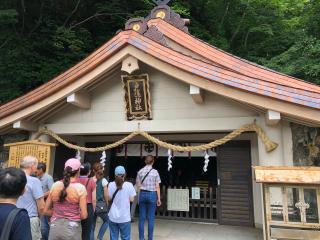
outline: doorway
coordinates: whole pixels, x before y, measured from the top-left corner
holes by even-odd
[[[111,182],[114,178],[114,170],[117,165],[122,165],[126,168],[127,174],[127,180],[134,184],[138,170],[144,166],[144,161],[143,157],[149,154],[156,156],[154,168],[158,170],[162,181],[161,186],[162,207],[157,208],[156,218],[188,221],[211,222],[228,225],[254,226],[252,186],[251,165],[251,154],[250,141],[232,141],[224,145],[220,146],[214,150],[209,150],[210,159],[207,172],[203,172],[204,160],[204,152],[192,153],[173,153],[172,165],[172,169],[168,172],[168,158],[166,149],[157,149],[156,146],[151,147],[148,142],[129,143],[107,152],[107,158],[106,175]],[[178,188],[189,189],[189,212],[167,211],[167,192],[168,188]],[[93,153],[86,153],[85,158],[86,161],[94,162],[99,161],[100,155]],[[192,188],[200,188],[200,199],[192,199]],[[89,147],[103,146],[105,143],[89,143],[85,145]],[[190,142],[186,144],[198,145],[203,143]],[[217,155],[214,155],[211,151],[216,151]]]
[[[210,159],[206,173],[203,169],[204,163],[204,152],[195,152],[191,153],[173,152],[172,165],[172,169],[168,172],[168,158],[166,149],[156,149],[156,146],[150,147],[150,143],[143,143],[134,143],[119,147],[119,149],[112,150],[112,154],[113,158],[110,159],[110,163],[111,169],[113,169],[118,165],[122,165],[126,168],[127,174],[127,180],[135,183],[137,173],[144,165],[144,156],[149,155],[155,156],[155,162],[153,167],[158,170],[161,180],[161,190],[162,206],[158,208],[156,214],[157,218],[205,222],[217,222],[217,193],[217,162],[213,150],[209,150]],[[169,188],[189,189],[189,212],[171,211],[167,211],[167,192]],[[198,188],[200,195],[199,199],[192,199],[192,188]],[[115,178],[112,171],[110,173],[110,179]],[[186,143],[198,145],[202,143]]]

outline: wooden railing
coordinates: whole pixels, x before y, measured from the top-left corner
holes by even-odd
[[[211,187],[200,187],[200,199],[196,200],[191,198],[191,188],[189,188],[189,212],[171,211],[167,211],[167,187],[163,186],[161,190],[161,194],[162,204],[161,206],[157,208],[156,215],[157,218],[180,220],[196,221],[203,222],[217,222],[217,206],[216,195],[217,197],[216,189]]]

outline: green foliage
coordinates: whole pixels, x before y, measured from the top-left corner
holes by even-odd
[[[15,9],[6,9],[4,10],[0,10],[0,26],[2,26],[2,27],[6,25],[15,24],[18,22],[17,17],[18,13],[17,12]]]
[[[153,0],[93,0],[89,1],[81,0],[41,0],[1,0],[0,5],[0,104],[10,100],[31,90],[58,75],[82,59],[113,36],[118,30],[123,28],[127,20],[134,17],[146,17],[154,6]],[[189,29],[191,34],[213,45],[236,55],[280,71],[315,83],[320,84],[320,0],[172,0],[170,4],[172,9],[183,17],[192,20]]]
[[[286,51],[280,55],[276,56],[269,61],[266,61],[265,64],[266,65],[281,72],[301,78],[320,85],[320,40],[313,37],[304,36],[300,39],[291,47]]]

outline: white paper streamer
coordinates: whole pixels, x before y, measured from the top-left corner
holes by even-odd
[[[211,152],[212,152],[211,155],[213,157],[217,157],[217,154],[214,147],[213,149],[212,147]]]
[[[205,158],[203,170],[205,172],[207,172],[208,165],[210,160],[209,159],[210,157],[207,151],[205,151],[204,160]]]
[[[104,151],[103,150],[102,155],[100,159],[100,162],[104,168],[105,165],[106,159],[106,152]]]
[[[172,168],[172,153],[171,149],[168,149],[168,170],[169,172]]]
[[[78,150],[75,157],[77,159],[80,161],[81,161],[81,154],[79,150]]]

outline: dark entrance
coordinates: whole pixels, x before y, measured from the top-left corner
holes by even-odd
[[[162,205],[161,207],[157,208],[157,217],[161,218],[207,222],[217,222],[216,200],[217,178],[217,164],[216,157],[211,156],[207,172],[203,172],[204,158],[198,154],[197,156],[189,156],[186,152],[184,157],[175,153],[172,161],[173,168],[168,172],[168,157],[163,155],[156,157],[154,168],[158,170],[162,181],[161,185]],[[127,171],[127,180],[135,182],[137,173],[144,165],[144,160],[142,156],[136,156],[140,154],[133,156],[128,155],[126,156],[117,156],[116,151],[118,150],[112,150],[110,165],[110,180],[114,179],[114,174],[112,170],[118,165],[124,165]],[[169,211],[167,209],[167,188],[178,188],[189,189],[190,197],[190,207],[189,212]],[[192,199],[192,187],[196,187],[200,188],[200,199]],[[140,143],[144,148],[144,143]],[[143,154],[144,156],[148,154]]]
[[[157,217],[161,218],[207,222],[217,222],[221,224],[250,226],[254,226],[252,188],[251,167],[250,141],[233,141],[217,148],[217,158],[211,155],[207,173],[203,173],[204,157],[200,156],[177,156],[173,158],[173,169],[168,173],[168,157],[163,155],[157,158],[154,166],[159,172],[162,182],[161,186],[162,206],[157,209]],[[127,171],[127,180],[135,182],[137,171],[144,166],[144,161],[140,154],[130,156],[130,154],[118,156],[116,148],[107,153],[106,175],[112,181],[114,178],[114,168],[118,165],[124,165]],[[167,188],[188,188],[190,193],[189,212],[167,211]],[[98,162],[102,153],[85,153],[85,161]],[[200,199],[191,199],[192,187],[200,187]],[[105,143],[89,143],[85,145],[89,147],[103,146]]]
[[[63,178],[64,165],[66,161],[70,158],[75,157],[76,153],[76,151],[67,147],[62,144],[59,144],[56,148],[55,154],[54,169],[53,173],[53,177],[55,181],[59,180]]]
[[[252,190],[251,162],[250,145],[250,141],[234,141],[218,147],[218,156],[217,154],[219,169],[219,175],[220,183],[218,187],[219,211],[219,224],[229,225],[254,226],[253,205]]]

